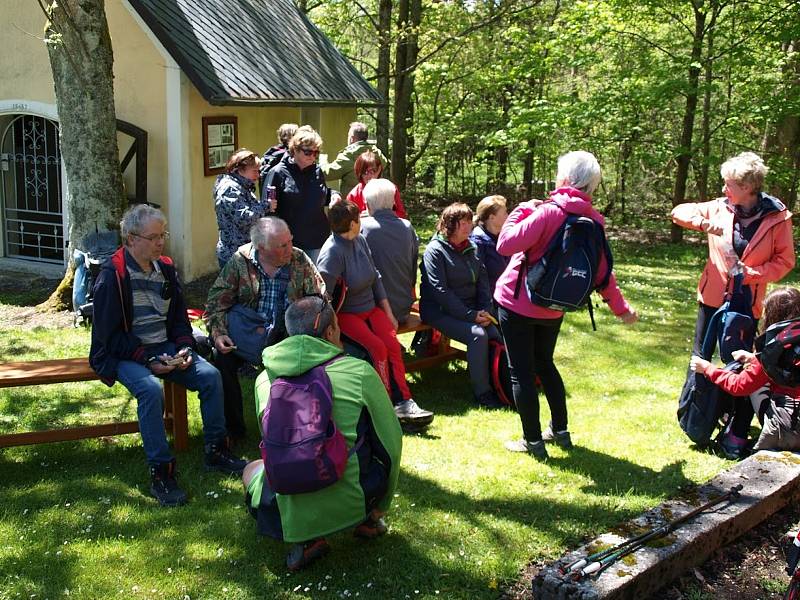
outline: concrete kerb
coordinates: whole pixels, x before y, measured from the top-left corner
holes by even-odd
[[[800,456],[789,452],[760,451],[704,484],[684,500],[668,501],[619,528],[619,534],[607,533],[545,567],[532,580],[533,597],[542,600],[608,600],[646,598],[690,568],[703,563],[717,549],[728,544],[800,496]],[[577,582],[561,575],[558,568],[631,537],[674,520],[728,491],[737,484],[744,485],[739,497],[735,502],[723,502],[698,515],[667,536],[613,564],[596,577],[586,577]]]

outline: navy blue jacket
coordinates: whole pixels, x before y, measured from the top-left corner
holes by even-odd
[[[320,249],[330,234],[329,223],[324,209],[329,199],[324,175],[317,164],[313,164],[302,171],[287,152],[279,163],[269,171],[263,186],[271,185],[276,187],[276,192],[278,208],[275,214],[287,222],[293,236],[293,244],[304,250]]]
[[[490,295],[493,297],[497,281],[505,269],[511,257],[502,256],[496,249],[497,237],[492,235],[479,226],[475,226],[470,236],[470,240],[476,245],[477,251],[477,255],[486,268]]]
[[[124,247],[120,247],[103,265],[93,288],[93,320],[89,361],[91,366],[103,382],[110,386],[115,383],[118,361],[129,360],[144,364],[148,358],[144,347],[138,337],[131,332],[133,316],[133,299],[129,276],[125,264]],[[179,348],[184,346],[193,347],[194,341],[181,288],[173,262],[169,257],[163,256],[157,261],[168,284],[171,296],[166,322],[167,338]]]
[[[442,316],[447,315],[463,321],[473,322],[479,310],[491,310],[491,298],[488,287],[486,269],[476,255],[474,243],[469,243],[464,250],[458,251],[444,238],[438,232],[428,244],[420,265],[420,316],[424,322],[431,323]]]

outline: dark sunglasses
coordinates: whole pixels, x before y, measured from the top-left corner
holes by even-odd
[[[306,156],[318,156],[320,152],[319,149],[314,150],[302,147],[298,149]]]

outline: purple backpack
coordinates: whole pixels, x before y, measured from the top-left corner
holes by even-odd
[[[340,357],[335,357],[296,377],[278,377],[271,384],[268,404],[262,418],[262,440],[260,446],[269,485],[273,492],[284,494],[296,494],[316,491],[331,485],[340,479],[344,472],[349,456],[357,449],[358,444],[348,453],[345,438],[335,425],[332,416],[333,401],[331,383],[324,368]]]

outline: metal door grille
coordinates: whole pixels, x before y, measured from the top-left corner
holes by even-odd
[[[1,177],[0,198],[2,202],[5,256],[47,262],[64,263],[64,232],[61,190],[61,159],[58,138],[58,125],[48,119],[29,115],[20,115],[13,120],[6,130],[0,145],[0,172]]]

